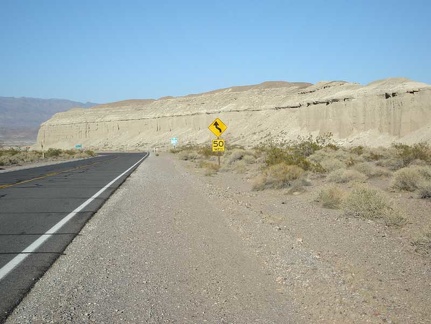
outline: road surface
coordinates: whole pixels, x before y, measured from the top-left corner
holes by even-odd
[[[136,168],[146,155],[147,154],[107,154],[95,158],[3,173],[0,174],[0,322],[23,297],[38,279],[63,252],[66,247],[79,232],[84,225],[106,200]]]

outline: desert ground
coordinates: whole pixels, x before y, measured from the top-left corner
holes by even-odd
[[[182,165],[202,181],[212,199],[217,199],[229,224],[257,255],[262,258],[280,289],[293,294],[302,314],[300,322],[341,323],[384,323],[427,323],[431,322],[430,293],[431,265],[430,261],[431,243],[431,199],[419,199],[417,193],[394,189],[393,172],[376,174],[364,178],[338,179],[336,170],[332,175],[309,174],[305,183],[299,185],[292,183],[284,188],[256,190],[260,185],[262,170],[258,163],[252,162],[244,168],[244,157],[235,159],[232,152],[225,159],[219,172],[211,172],[206,163],[185,161]],[[342,192],[347,193],[364,187],[383,194],[393,206],[388,213],[389,219],[377,217],[365,218],[329,204],[330,209],[323,206],[327,198],[324,194],[335,184]],[[402,221],[392,216],[402,213]]]

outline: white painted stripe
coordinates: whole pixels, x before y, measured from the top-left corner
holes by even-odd
[[[70,220],[83,209],[93,201],[114,183],[140,163],[148,156],[148,152],[146,155],[132,166],[101,189],[90,198],[65,217],[52,227],[35,241],[27,247],[19,254],[4,266],[0,270],[0,281],[6,276],[16,267],[23,261],[26,259],[29,254],[33,252],[37,249],[47,240],[60,229]]]

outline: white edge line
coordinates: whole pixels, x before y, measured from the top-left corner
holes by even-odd
[[[149,154],[148,152],[147,154],[132,166],[120,175],[110,182],[82,204],[73,211],[66,216],[31,244],[27,247],[19,254],[10,261],[4,266],[0,270],[0,281],[5,277],[16,267],[23,261],[26,259],[29,254],[33,252],[38,248],[70,220],[83,209],[88,205],[114,183],[119,179],[144,160]]]

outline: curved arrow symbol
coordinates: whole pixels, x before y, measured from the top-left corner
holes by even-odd
[[[217,122],[213,122],[215,123],[213,124],[216,129],[220,132],[220,135],[222,133],[222,129],[219,127],[219,123],[216,121]]]

